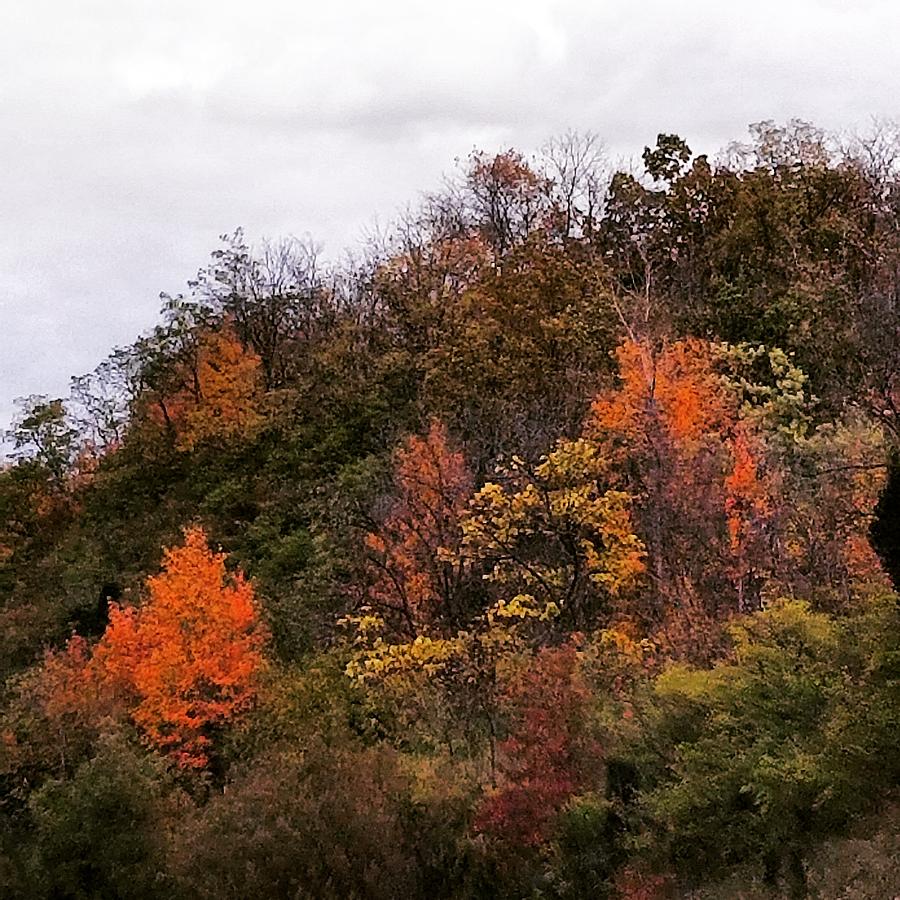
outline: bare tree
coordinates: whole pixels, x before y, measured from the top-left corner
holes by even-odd
[[[611,175],[604,145],[596,134],[589,132],[583,133],[570,131],[549,140],[541,150],[542,171],[550,184],[551,196],[562,216],[562,232],[565,239],[591,236],[603,212],[604,198],[608,189]]]

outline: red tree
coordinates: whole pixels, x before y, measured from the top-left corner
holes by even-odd
[[[545,840],[556,816],[568,799],[589,784],[601,761],[600,746],[590,735],[588,706],[591,696],[579,673],[577,642],[574,638],[564,646],[542,649],[529,663],[528,670],[508,688],[505,704],[510,715],[509,737],[499,745],[501,779],[499,785],[485,796],[476,815],[475,829],[518,845],[536,846]]]
[[[472,492],[472,479],[462,453],[452,448],[445,425],[433,420],[425,437],[411,436],[396,453],[394,479],[398,495],[380,529],[366,536],[371,576],[368,598],[374,607],[397,614],[406,630],[415,631],[417,625],[439,618],[454,620],[458,617],[459,590],[462,573],[459,564],[443,558],[442,550],[458,549],[460,539],[459,518]]]

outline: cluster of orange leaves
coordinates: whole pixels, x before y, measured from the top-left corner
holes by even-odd
[[[712,365],[708,345],[697,339],[688,339],[665,346],[661,352],[656,352],[644,343],[626,339],[616,351],[620,382],[615,391],[598,395],[592,406],[588,429],[599,434],[618,433],[635,438],[648,439],[647,422],[652,416],[667,439],[678,446],[698,441],[711,432],[722,431],[733,421],[735,412]]]
[[[253,703],[255,678],[262,667],[265,633],[260,623],[252,586],[239,572],[230,577],[226,571],[224,554],[210,552],[202,528],[186,529],[184,546],[166,550],[162,573],[148,580],[148,602],[137,608],[110,607],[110,623],[93,656],[107,678],[124,687],[135,699],[131,717],[155,746],[172,751],[183,765],[205,766],[210,731]]]
[[[148,599],[139,607],[110,606],[110,624],[92,652],[85,639],[75,635],[63,651],[48,654],[42,667],[40,696],[44,714],[52,721],[68,715],[87,719],[124,713],[138,727],[150,745],[169,754],[183,768],[202,768],[208,764],[213,731],[253,704],[257,679],[264,665],[265,631],[260,622],[252,585],[239,573],[228,575],[224,554],[210,552],[203,529],[196,527],[186,529],[184,545],[166,550],[162,573],[148,580]]]
[[[470,156],[468,174],[468,180],[475,190],[517,193],[522,197],[537,198],[541,189],[546,186],[546,182],[530,167],[522,155],[511,149],[492,156],[480,153],[474,153]]]
[[[430,620],[447,598],[453,576],[452,564],[439,559],[441,549],[457,545],[459,540],[459,520],[472,493],[473,482],[463,454],[451,447],[445,425],[435,420],[424,437],[412,436],[396,451],[394,475],[397,497],[379,532],[368,534],[365,539],[372,576],[368,599],[376,606],[401,613],[411,625]]]
[[[739,558],[745,554],[754,537],[753,523],[763,521],[774,509],[770,490],[760,474],[759,454],[755,453],[750,438],[744,429],[738,427],[731,445],[733,468],[723,481],[726,491],[725,506],[732,552]]]
[[[711,510],[699,500],[706,496],[725,518],[730,546],[729,568],[736,579],[743,577],[769,517],[776,511],[773,482],[766,474],[762,442],[740,415],[737,400],[716,371],[710,345],[694,338],[666,345],[658,352],[638,341],[625,341],[617,350],[620,387],[595,399],[587,425],[587,433],[600,443],[607,455],[624,470],[635,457],[643,457],[659,468],[653,489],[681,496],[683,509],[705,515]]]
[[[228,327],[218,330],[211,330],[202,335],[192,365],[184,367],[179,377],[184,387],[164,399],[167,415],[176,432],[176,445],[183,450],[189,450],[206,441],[231,440],[251,435],[263,422],[262,402],[263,390],[261,361],[257,354],[245,347]],[[160,425],[158,413],[153,413],[155,419]]]

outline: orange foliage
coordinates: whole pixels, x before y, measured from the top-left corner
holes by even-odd
[[[94,654],[104,678],[123,689],[132,698],[132,718],[153,745],[172,753],[182,766],[201,767],[207,764],[211,730],[248,707],[254,699],[256,679],[263,665],[264,631],[260,623],[253,588],[240,573],[227,575],[224,554],[209,551],[205,531],[197,527],[185,530],[185,545],[166,550],[162,573],[148,580],[149,598],[139,609],[111,605],[109,626]]]
[[[733,609],[752,608],[759,601],[757,569],[770,563],[766,542],[770,521],[776,512],[772,479],[763,466],[763,445],[750,423],[741,418],[737,397],[716,370],[713,349],[708,343],[691,338],[664,346],[656,352],[648,345],[628,340],[619,347],[620,386],[594,400],[585,432],[596,441],[637,500],[635,505],[659,601],[656,618],[697,618],[697,627],[708,629],[707,613],[718,615],[722,588],[714,583],[718,572],[728,573],[734,589]],[[681,621],[675,631],[693,630],[690,620]]]
[[[51,721],[59,720],[68,715],[81,715],[84,710],[86,697],[86,689],[93,680],[93,674],[90,669],[90,651],[86,639],[75,634],[61,651],[47,651],[44,657],[40,680],[40,690],[33,696],[41,712]]]
[[[733,418],[732,403],[712,367],[708,345],[699,340],[689,339],[666,346],[661,353],[654,354],[647,345],[627,340],[616,351],[621,384],[617,390],[599,396],[593,403],[587,429],[595,434],[616,433],[638,438],[646,434],[648,416],[652,417],[667,438],[676,443],[698,440],[708,433],[726,429]]]
[[[745,428],[737,427],[731,446],[733,469],[724,479],[725,505],[731,552],[731,573],[738,587],[739,607],[743,612],[745,580],[753,576],[753,560],[765,557],[767,548],[764,543],[766,526],[774,511],[773,497],[774,492],[771,480],[762,473],[759,461],[762,453],[755,453]]]
[[[548,189],[548,181],[536,173],[519,153],[511,149],[493,156],[479,153],[471,154],[467,174],[467,186],[489,241],[501,257],[513,244],[524,239],[538,223],[542,210],[542,201]]]
[[[67,771],[71,764],[88,752],[91,744],[105,720],[118,718],[123,710],[115,691],[99,675],[92,663],[90,647],[84,638],[75,634],[61,650],[47,650],[41,663],[16,681],[11,708],[11,728],[3,734],[0,743],[0,772],[26,771],[32,766],[48,766],[59,772]]]
[[[262,420],[260,405],[262,386],[261,362],[257,355],[244,347],[236,337],[227,331],[215,331],[206,335],[201,343],[197,365],[197,380],[199,391],[197,402],[186,411],[178,444],[185,449],[192,449],[198,442],[208,439],[232,439],[248,435],[260,425]]]
[[[459,519],[472,492],[472,481],[463,454],[451,448],[446,427],[435,419],[424,437],[413,436],[396,452],[394,478],[398,496],[378,533],[370,533],[365,539],[370,555],[369,562],[373,575],[368,598],[379,608],[396,611],[412,626],[450,612],[446,607],[453,601],[458,573],[454,564],[439,558],[441,548],[458,549],[460,537]]]
[[[842,548],[844,560],[851,577],[890,586],[880,561],[871,544],[868,531],[873,510],[884,487],[885,479],[883,469],[863,468],[852,472],[843,481],[845,502],[848,508],[845,514],[848,525]]]
[[[479,274],[492,263],[493,259],[490,248],[476,232],[471,235],[440,237],[392,257],[379,266],[376,277],[380,287],[385,291],[392,282],[408,285],[422,294],[430,294],[432,300],[441,300],[448,291],[460,291],[465,287],[477,281]]]
[[[495,213],[501,209],[508,214],[510,208],[514,205],[536,205],[548,183],[532,169],[522,155],[511,149],[492,156],[478,152],[471,154],[467,174],[469,187],[478,199],[490,203],[486,211]]]
[[[726,477],[724,482],[727,495],[725,506],[729,519],[729,532],[734,550],[738,552],[748,539],[749,522],[756,516],[762,516],[768,513],[771,507],[769,496],[761,479],[758,462],[751,450],[750,443],[743,431],[739,431],[732,445],[734,464],[732,472]]]
[[[206,332],[200,339],[195,360],[180,373],[181,390],[162,399],[162,407],[151,407],[151,417],[160,425],[164,419],[162,410],[175,431],[177,448],[190,451],[202,442],[240,439],[253,433],[263,422],[262,408],[263,388],[261,361],[257,354],[244,346],[227,326],[224,330]]]

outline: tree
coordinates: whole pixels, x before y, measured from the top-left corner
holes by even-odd
[[[618,351],[620,386],[597,395],[585,426],[585,436],[609,462],[609,480],[633,494],[636,529],[646,545],[655,609],[642,610],[650,623],[674,616],[700,620],[758,608],[766,596],[839,594],[846,599],[852,582],[864,579],[879,581],[878,565],[865,540],[884,470],[882,442],[876,429],[857,415],[812,429],[812,407],[806,375],[786,352],[758,345],[732,345],[688,339],[655,347],[647,342],[625,341]],[[694,631],[687,639],[699,646],[699,635]]]
[[[131,716],[151,744],[172,754],[181,766],[199,768],[209,764],[215,730],[252,705],[257,679],[264,665],[265,633],[252,587],[239,572],[229,576],[225,567],[225,554],[210,552],[205,532],[197,526],[184,530],[184,545],[166,550],[161,574],[148,579],[148,600],[138,608],[111,605],[110,623],[93,656],[105,679],[120,687],[130,698]]]
[[[479,227],[498,258],[502,259],[511,248],[525,239],[537,225],[548,208],[548,182],[533,170],[520,153],[511,149],[493,156],[478,152],[471,153],[466,174],[465,192]]]
[[[558,223],[555,228],[565,241],[591,238],[602,214],[604,195],[608,188],[609,177],[604,146],[596,134],[569,131],[549,140],[542,149],[540,160],[542,171],[548,180],[551,198]]]
[[[33,794],[29,804],[34,826],[29,896],[37,898],[79,897],[112,898],[153,898],[170,896],[163,873],[165,852],[166,779],[161,765],[129,744],[121,735],[112,734],[102,737],[96,756],[82,763],[71,779],[50,781]]]
[[[681,173],[685,164],[691,159],[691,151],[686,142],[677,135],[660,133],[657,139],[656,146],[652,151],[648,146],[643,149],[642,157],[647,173],[656,181],[662,181],[672,183]]]
[[[143,386],[139,389],[138,402],[144,411],[144,417],[163,427],[179,450],[192,450],[203,444],[222,444],[251,436],[263,423],[263,391],[259,356],[243,346],[227,323],[191,325],[182,323],[179,327],[178,347],[173,350],[148,338],[145,342],[148,356],[141,369]]]
[[[753,605],[759,598],[745,594],[749,550],[759,529],[758,519],[768,514],[764,484],[760,480],[756,446],[740,428],[739,398],[716,370],[716,348],[698,340],[676,341],[657,350],[643,342],[625,341],[618,350],[620,386],[597,396],[585,427],[586,437],[597,445],[599,454],[610,461],[610,479],[636,497],[635,523],[647,546],[648,567],[657,609],[642,609],[642,616],[659,621],[697,601],[711,613],[727,604],[728,586],[720,581],[722,571],[732,574],[734,606]]]
[[[434,419],[425,437],[412,436],[395,452],[394,475],[397,496],[379,529],[367,535],[365,540],[371,577],[367,600],[373,606],[395,617],[400,628],[414,634],[424,623],[460,621],[464,614],[462,588],[465,573],[461,564],[442,554],[444,550],[452,552],[458,548],[461,535],[459,520],[472,491],[472,479],[462,453],[452,447],[446,427]]]
[[[507,736],[498,747],[500,779],[497,787],[487,792],[476,811],[476,830],[515,847],[535,847],[547,840],[557,815],[569,799],[597,779],[602,763],[600,745],[590,733],[589,707],[591,696],[581,676],[577,641],[573,639],[564,645],[544,648],[524,660],[524,670],[509,678],[504,690],[503,703],[508,719]]]
[[[586,253],[570,250],[543,229],[508,251],[502,266],[485,267],[455,301],[444,305],[444,327],[423,361],[422,401],[428,410],[437,409],[455,432],[464,436],[476,471],[488,471],[498,458],[520,453],[532,457],[544,452],[558,435],[575,433],[586,411],[586,398],[595,390],[599,378],[610,369],[609,353],[617,343],[618,324],[603,268]]]
[[[115,353],[99,364],[91,373],[71,378],[70,393],[70,403],[73,418],[83,441],[93,452],[102,454],[118,447],[124,439],[128,422],[128,398],[127,371],[124,354]]]
[[[591,627],[612,612],[614,603],[633,588],[644,570],[644,547],[633,531],[630,509],[631,497],[627,492],[606,489],[607,462],[588,441],[562,441],[534,467],[516,457],[496,482],[488,482],[476,494],[463,521],[462,558],[488,567],[486,577],[507,600],[523,597],[543,608],[556,608],[567,627]]]
[[[479,896],[465,891],[465,865],[452,872],[463,850],[460,840],[464,826],[463,792],[452,781],[422,778],[421,771],[406,765],[403,757],[386,747],[355,749],[313,740],[305,747],[267,753],[237,775],[224,793],[214,795],[206,805],[188,813],[178,823],[172,850],[173,870],[183,895],[211,900],[241,900],[248,897],[290,897],[299,900],[343,900],[349,898],[388,900],[398,897],[460,898]]]
[[[182,399],[185,404],[182,414],[174,413],[178,426],[177,447],[189,450],[206,441],[228,441],[247,437],[253,434],[263,422],[262,407],[262,386],[260,378],[260,360],[256,354],[246,350],[228,328],[206,333],[201,339],[197,358],[195,390]]]
[[[46,473],[52,486],[56,489],[61,489],[76,453],[76,432],[69,422],[65,403],[60,399],[50,399],[40,394],[17,400],[20,412],[8,436],[13,443],[13,455],[24,460],[31,460]]]
[[[264,242],[256,252],[245,243],[242,229],[237,229],[232,235],[222,235],[223,246],[212,253],[212,263],[201,271],[188,285],[196,299],[220,318],[231,322],[239,339],[256,354],[260,362],[262,379],[266,390],[283,387],[304,364],[309,345],[333,323],[328,295],[322,283],[319,271],[318,250],[311,240],[302,241],[295,238]]]
[[[81,763],[90,758],[105,722],[117,720],[123,709],[114,693],[92,666],[90,647],[85,639],[75,635],[60,650],[46,650],[39,664],[9,681],[10,697],[0,720],[3,741],[0,750],[0,772],[12,781],[14,793],[19,793],[26,785],[37,787],[48,777],[64,778],[72,775]]]
[[[169,398],[192,392],[197,395],[197,362],[200,338],[216,324],[210,311],[199,304],[180,295],[161,294],[163,304],[161,312],[164,322],[137,339],[134,344],[116,353],[120,365],[127,374],[126,378],[135,419],[160,419],[169,435],[174,437],[174,423],[168,407]]]
[[[840,620],[813,611],[803,602],[785,601],[734,623],[735,656],[708,671],[673,667],[657,678],[652,695],[642,709],[644,731],[639,740],[656,763],[645,767],[647,782],[638,801],[654,844],[667,862],[686,874],[707,876],[717,869],[751,861],[762,867],[770,883],[783,876],[789,896],[807,897],[802,858],[819,835],[837,832],[885,785],[894,783],[900,762],[891,734],[897,729],[898,705],[896,674],[898,601],[889,596],[866,607],[861,614]],[[872,779],[874,766],[884,772],[884,779]]]

